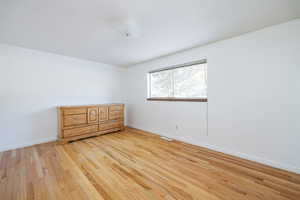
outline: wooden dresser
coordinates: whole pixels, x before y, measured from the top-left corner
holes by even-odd
[[[59,140],[61,143],[65,143],[69,141],[76,140],[82,138],[104,134],[112,132],[119,131],[124,129],[124,104],[98,104],[100,105],[77,106],[64,106],[58,107],[59,131]]]

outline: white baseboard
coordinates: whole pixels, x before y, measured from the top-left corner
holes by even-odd
[[[14,144],[11,144],[0,146],[0,152],[7,151],[7,150],[11,150],[24,147],[31,146],[37,144],[38,144],[54,141],[58,139],[55,137],[47,137],[49,138],[45,138],[35,139],[31,141],[27,141]]]
[[[284,164],[274,161],[262,158],[244,153],[239,152],[231,150],[230,149],[221,147],[207,143],[205,143],[197,141],[190,139],[191,140],[184,138],[175,136],[173,139],[187,143],[202,147],[227,154],[241,158],[259,163],[270,166],[276,168],[281,169],[299,174],[300,174],[300,169],[299,167],[286,164]],[[135,128],[137,129],[156,134],[166,137],[170,137],[169,135],[165,135],[153,132],[151,130],[147,130],[142,128]],[[136,127],[128,126],[134,128]]]
[[[175,138],[174,139],[181,141],[198,146],[203,147],[216,151],[220,152],[234,156],[241,158],[259,163],[270,166],[276,168],[281,169],[299,174],[300,174],[300,168],[298,167],[280,163],[270,160],[247,154],[239,152],[234,151],[229,149],[216,146],[211,144],[192,141],[180,138],[179,139]]]

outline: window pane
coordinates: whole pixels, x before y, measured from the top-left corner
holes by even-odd
[[[150,91],[149,93],[151,98],[160,98],[158,97],[164,98],[168,97],[177,98],[184,98],[182,99],[189,98],[196,99],[207,98],[207,63],[201,64],[196,64],[189,66],[185,66],[177,68],[169,69],[163,71],[153,72],[149,74],[150,85],[149,86]]]
[[[150,84],[151,93],[150,97],[172,97],[172,74],[171,70],[166,70],[168,71],[164,71],[152,73],[151,72],[150,76],[151,86]]]
[[[196,65],[174,69],[174,97],[183,98],[207,98],[207,69],[206,64],[200,64]]]

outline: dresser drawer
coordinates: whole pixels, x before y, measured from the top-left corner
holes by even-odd
[[[102,131],[111,129],[120,128],[120,130],[123,126],[123,121],[111,121],[104,123],[100,123],[99,126],[99,131]]]
[[[109,111],[122,111],[123,109],[123,105],[111,105],[113,106],[109,106]]]
[[[66,115],[83,114],[87,113],[87,108],[64,108],[63,110],[63,114]]]
[[[78,125],[87,124],[87,115],[85,114],[79,114],[77,115],[67,115],[63,117],[63,123],[64,127],[70,126],[74,126]]]
[[[90,133],[97,132],[98,130],[98,125],[91,125],[93,126],[88,126],[77,128],[68,129],[63,131],[64,137],[70,137],[75,136],[82,135]]]
[[[123,111],[110,111],[109,114],[109,120],[116,120],[123,119]]]

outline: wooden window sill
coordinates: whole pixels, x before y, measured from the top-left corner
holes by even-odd
[[[207,98],[147,98],[147,101],[177,101],[192,102],[207,102]]]

